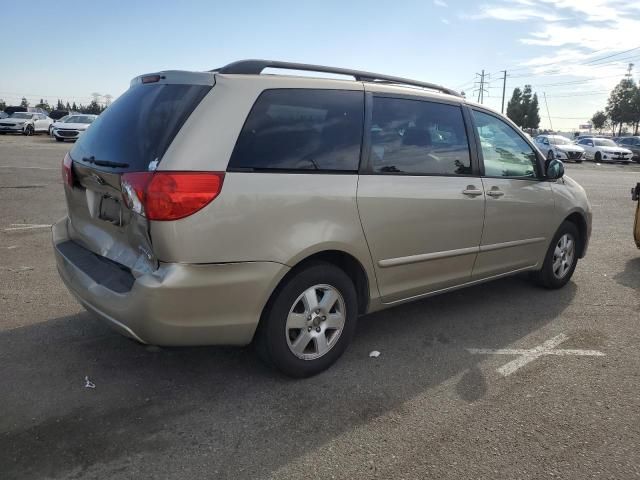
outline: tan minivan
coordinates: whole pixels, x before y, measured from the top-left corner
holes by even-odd
[[[99,116],[65,158],[62,165],[68,215],[52,227],[58,269],[65,284],[85,307],[129,337],[145,343],[169,346],[255,343],[261,356],[290,376],[309,376],[325,369],[342,354],[352,338],[359,315],[527,270],[543,287],[558,288],[566,284],[587,247],[591,229],[591,209],[583,188],[565,175],[561,161],[545,159],[521,131],[505,117],[437,85],[373,73],[302,64],[254,60],[237,62],[210,72],[163,71],[134,78],[128,91]],[[355,80],[264,74],[267,69],[311,71],[348,76]]]

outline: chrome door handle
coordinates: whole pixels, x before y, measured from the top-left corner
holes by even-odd
[[[468,185],[466,189],[462,191],[463,194],[469,196],[473,197],[478,196],[483,194],[483,192],[481,189],[477,189],[476,187],[472,185]]]
[[[500,197],[504,195],[504,192],[503,192],[496,188],[495,188],[488,191],[487,194],[488,195],[495,198]]]

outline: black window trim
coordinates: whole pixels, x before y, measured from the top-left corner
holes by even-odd
[[[226,172],[231,173],[258,173],[281,174],[311,174],[316,175],[320,174],[331,175],[358,175],[361,167],[363,144],[363,137],[366,130],[366,103],[364,87],[352,89],[344,88],[328,88],[280,87],[275,87],[262,90],[253,103],[247,114],[239,131],[227,164]],[[244,167],[230,167],[230,162],[244,128],[255,106],[265,92],[273,91],[275,90],[279,91],[286,90],[316,90],[329,91],[352,92],[358,92],[362,94],[364,103],[363,110],[362,135],[360,143],[360,151],[358,168],[351,170],[332,170],[328,169],[322,170],[305,169],[283,168],[266,168]]]
[[[365,116],[363,146],[361,150],[361,154],[359,174],[364,175],[396,176],[407,177],[451,177],[456,178],[461,177],[476,178],[480,176],[479,161],[476,150],[472,145],[472,131],[467,114],[462,103],[445,99],[400,93],[378,92],[365,91]],[[396,172],[382,172],[374,171],[370,161],[371,141],[371,133],[373,106],[374,98],[389,98],[443,104],[460,108],[468,144],[472,172],[469,174],[450,174],[428,173]]]
[[[522,134],[519,128],[509,119],[489,110],[474,106],[464,105],[469,112],[470,121],[473,126],[473,131],[478,157],[480,161],[480,176],[483,178],[506,179],[526,181],[548,181],[544,173],[545,159],[542,158],[538,149],[526,136]],[[476,123],[473,115],[473,111],[489,115],[506,123],[515,131],[520,138],[524,140],[526,144],[530,146],[536,157],[536,177],[514,176],[494,176],[486,175],[484,165],[484,159],[479,136],[477,133]]]

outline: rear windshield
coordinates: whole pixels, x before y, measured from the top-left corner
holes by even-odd
[[[92,157],[97,161],[114,162],[128,165],[121,167],[94,167],[112,171],[145,171],[149,169],[149,164],[154,161],[160,161],[173,139],[188,117],[211,88],[210,86],[196,85],[156,84],[146,85],[140,84],[132,87],[96,118],[91,127],[77,141],[70,153],[75,162]]]

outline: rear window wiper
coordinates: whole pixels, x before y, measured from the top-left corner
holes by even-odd
[[[108,160],[96,160],[94,156],[89,157],[83,157],[82,160],[89,163],[94,164],[98,166],[102,166],[118,168],[125,168],[130,167],[128,163],[110,161]]]

